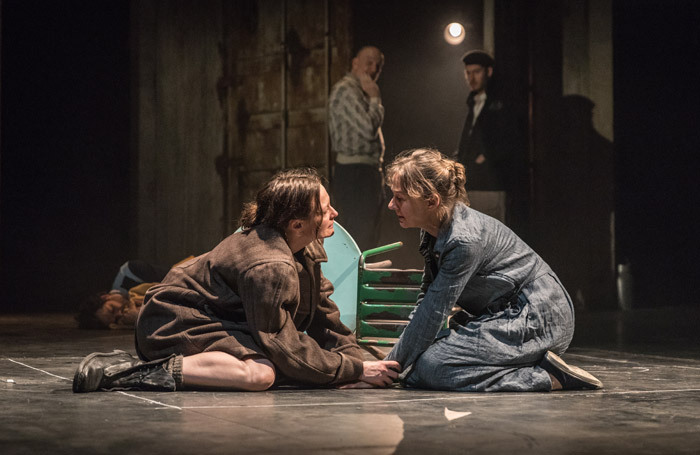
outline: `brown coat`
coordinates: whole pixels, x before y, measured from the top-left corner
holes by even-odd
[[[314,242],[294,256],[281,234],[272,229],[258,226],[248,231],[236,233],[225,239],[210,252],[173,267],[161,284],[148,290],[136,329],[139,356],[150,360],[164,357],[173,353],[187,355],[208,351],[224,351],[240,359],[252,355],[262,356],[272,361],[281,375],[298,382],[316,385],[330,385],[358,380],[362,373],[362,352],[349,328],[341,323],[337,306],[329,297],[333,290],[332,284],[321,274],[320,263],[328,260],[320,240]]]

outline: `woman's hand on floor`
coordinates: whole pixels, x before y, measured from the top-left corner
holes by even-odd
[[[386,387],[392,384],[395,378],[397,379],[401,368],[398,362],[394,361],[365,361],[363,364],[363,374],[360,378],[361,381],[374,386],[381,387]]]

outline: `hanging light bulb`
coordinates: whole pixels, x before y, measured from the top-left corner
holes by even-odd
[[[454,22],[447,25],[444,30],[444,38],[449,44],[453,45],[457,45],[463,42],[465,38],[466,33],[464,28],[461,23]]]

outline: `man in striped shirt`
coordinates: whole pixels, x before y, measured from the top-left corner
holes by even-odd
[[[381,130],[384,114],[379,88],[376,82],[381,72],[385,57],[377,47],[365,46],[359,50],[353,59],[350,72],[334,85],[331,91],[328,110],[331,150],[335,158],[335,163],[332,181],[333,203],[339,213],[337,220],[352,236],[362,251],[376,247],[378,242],[380,216],[384,203],[384,193],[382,173],[384,142]]]

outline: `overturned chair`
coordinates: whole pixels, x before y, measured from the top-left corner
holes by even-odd
[[[409,317],[415,306],[420,290],[422,271],[415,269],[404,269],[390,268],[391,263],[388,261],[371,264],[366,262],[367,258],[400,248],[403,243],[398,242],[368,250],[362,253],[359,259],[358,268],[356,331],[357,342],[362,346],[368,346],[389,347],[394,345],[408,323]]]
[[[391,261],[368,263],[368,258],[400,248],[402,243],[398,242],[368,250],[362,253],[348,232],[336,222],[334,235],[324,240],[324,244],[328,257],[328,262],[322,264],[322,272],[333,284],[335,289],[332,298],[339,308],[341,321],[355,332],[358,343],[374,356],[381,359],[387,353],[381,349],[395,344],[408,322],[408,317],[415,307],[422,277],[422,270],[414,269],[397,269],[391,267]]]

